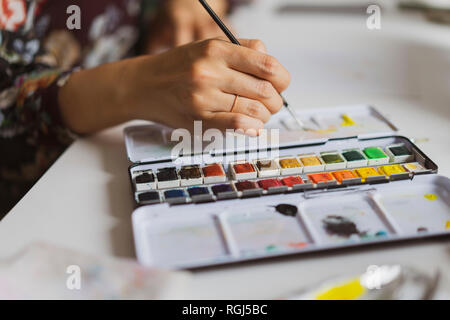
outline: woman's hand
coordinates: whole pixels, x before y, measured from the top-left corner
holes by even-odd
[[[219,27],[215,23],[197,0],[165,0],[160,9],[154,22],[150,27],[150,34],[147,46],[147,53],[156,53],[166,49],[186,44],[196,40],[200,40],[217,37],[223,34]],[[210,4],[217,14],[222,18],[227,14],[228,4],[228,0],[215,0],[210,2]]]
[[[265,46],[258,40],[242,40],[243,46],[237,46],[224,39],[213,39],[193,43],[173,49],[162,54],[125,60],[74,74],[60,92],[60,102],[63,118],[71,129],[80,133],[89,133],[110,125],[133,119],[144,119],[159,122],[174,128],[187,128],[192,130],[194,120],[203,120],[203,128],[234,129],[241,129],[253,135],[263,128],[265,122],[282,107],[282,100],[279,93],[286,89],[290,81],[289,73],[275,58],[265,53]]]
[[[205,128],[256,130],[262,129],[266,121],[283,106],[279,93],[286,89],[290,81],[289,73],[275,58],[266,54],[264,45],[258,40],[242,40],[243,46],[237,46],[224,39],[213,39],[194,43],[174,49],[163,54],[141,58],[135,63],[128,100],[133,106],[136,118],[154,120],[175,128],[181,127],[191,129],[195,120],[202,120]]]

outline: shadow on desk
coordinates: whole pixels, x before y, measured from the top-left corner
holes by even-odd
[[[110,231],[111,244],[113,252],[115,256],[132,258],[135,259],[135,254],[131,219],[131,215],[134,209],[133,205],[130,182],[128,176],[128,168],[130,164],[127,159],[125,147],[122,134],[122,130],[118,131],[117,128],[114,130],[108,130],[90,139],[96,148],[101,148],[100,152],[102,156],[102,164],[105,171],[110,175],[110,179],[107,183],[107,193],[109,204],[109,208],[108,212],[118,221]]]

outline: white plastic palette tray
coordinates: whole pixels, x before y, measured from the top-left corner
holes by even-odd
[[[168,141],[171,129],[152,125],[125,128],[125,139],[128,157],[134,163],[129,169],[130,180],[137,207],[132,216],[136,250],[139,261],[145,265],[172,268],[195,268],[289,255],[428,237],[450,235],[450,179],[437,175],[437,165],[405,137],[396,136],[396,127],[371,106],[361,105],[323,109],[298,113],[300,117],[313,131],[296,131],[291,119],[286,113],[281,112],[270,120],[268,128],[280,128],[280,139],[275,143],[270,140],[268,146],[278,151],[278,157],[298,156],[310,153],[318,154],[356,148],[379,147],[386,151],[389,146],[400,144],[406,146],[412,153],[414,159],[424,170],[360,179],[358,183],[310,183],[306,169],[300,176],[306,182],[301,188],[285,187],[274,190],[257,190],[256,198],[248,198],[245,192],[236,192],[233,199],[210,196],[207,203],[195,201],[194,197],[189,197],[181,204],[176,205],[165,203],[147,205],[139,202],[139,195],[147,190],[136,190],[136,177],[144,170],[155,172],[162,168],[174,167],[178,170],[185,164],[203,165],[218,162],[226,169],[227,181],[233,184],[238,180],[227,167],[241,156],[243,160],[252,161],[267,157],[268,150],[251,149],[254,143],[230,149],[216,150],[199,154],[184,154],[173,157],[171,150],[173,144]],[[406,165],[411,160],[397,158],[392,164]],[[316,172],[331,172],[336,169],[321,166]],[[155,194],[156,183],[146,186]],[[367,163],[368,167],[379,167],[378,163]],[[205,182],[201,185],[207,189],[212,187]],[[157,202],[167,200],[164,195]],[[164,189],[160,189],[157,193],[164,194]]]
[[[175,209],[165,204],[139,207],[133,214],[133,225],[138,260],[145,265],[173,268],[193,268],[311,252],[362,246],[366,245],[435,236],[450,236],[450,179],[434,174],[417,176],[412,181],[406,180],[388,184],[360,186],[352,188],[329,190],[314,190],[297,193],[268,196],[264,198],[239,199],[191,206],[180,206]]]

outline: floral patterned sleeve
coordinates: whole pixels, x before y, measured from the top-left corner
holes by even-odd
[[[47,1],[37,0],[32,1],[16,0],[0,0],[0,138],[5,145],[8,139],[20,136],[26,136],[29,144],[37,145],[50,136],[56,139],[55,142],[66,145],[70,141],[60,121],[57,105],[57,82],[73,68],[80,55],[80,46],[67,30],[50,30],[51,15],[40,15]]]
[[[58,88],[71,73],[78,68],[91,68],[101,64],[116,61],[135,53],[139,38],[155,14],[157,8],[163,0],[0,0],[0,219],[50,166],[72,141],[73,136],[64,126],[61,120],[57,100]],[[82,26],[80,30],[69,30],[66,24],[68,17],[67,8],[77,4],[82,14]],[[247,0],[230,0],[233,5]]]
[[[138,35],[137,26],[141,0],[77,0],[0,0],[0,196],[0,219],[49,167],[72,141],[73,135],[64,127],[58,109],[57,96],[59,85],[79,66],[89,68],[100,64],[119,60],[130,54]],[[83,24],[81,30],[68,30],[66,23],[68,15],[66,9],[75,2],[81,8],[83,15]]]

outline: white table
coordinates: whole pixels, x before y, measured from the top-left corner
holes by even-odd
[[[293,81],[285,95],[294,107],[304,108],[355,103],[369,103],[375,106],[398,126],[403,134],[419,140],[418,145],[440,166],[439,173],[450,176],[449,128],[450,122],[450,28],[429,23],[415,15],[386,12],[382,17],[382,30],[369,32],[365,25],[365,16],[338,15],[277,15],[273,9],[280,1],[268,1],[238,11],[233,18],[235,27],[240,35],[264,39],[270,51],[282,61],[292,73]],[[44,241],[102,256],[135,257],[130,219],[133,208],[131,191],[127,174],[129,163],[126,158],[122,134],[123,125],[77,141],[68,149],[29,192],[0,223],[0,257],[5,257],[36,241]],[[368,266],[397,263],[414,266],[426,272],[440,267],[446,281],[443,285],[450,289],[450,243],[441,239],[408,244],[314,255],[225,267],[195,272],[188,298],[273,298],[332,275],[364,271]]]

